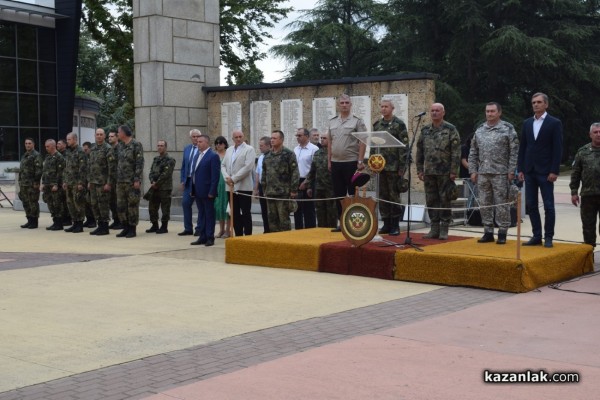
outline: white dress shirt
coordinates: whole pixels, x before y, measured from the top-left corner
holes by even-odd
[[[305,146],[301,147],[302,146],[298,145],[294,148],[294,152],[296,156],[297,160],[300,178],[306,178],[306,177],[310,171],[312,160],[314,154],[319,148],[315,145],[309,142]]]
[[[547,112],[544,112],[544,113],[539,119],[534,116],[533,125],[533,127],[534,139],[538,140],[537,139],[538,135],[544,120],[547,115]]]

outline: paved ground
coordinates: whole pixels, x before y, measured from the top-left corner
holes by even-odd
[[[337,399],[562,398],[593,398],[600,387],[600,354],[595,342],[600,322],[598,297],[600,278],[594,275],[562,286],[561,291],[550,288],[519,295],[475,289],[445,287],[335,275],[224,264],[224,244],[220,239],[214,248],[189,246],[190,239],[177,236],[182,224],[174,221],[167,236],[141,233],[137,239],[122,239],[17,228],[24,221],[22,213],[0,208],[0,399],[205,399]],[[503,371],[544,370],[578,372],[582,381],[576,384],[526,385],[494,385],[482,383],[484,370]],[[576,242],[581,240],[578,210],[570,204],[564,177],[557,185],[557,239]],[[468,228],[453,233],[480,236],[481,229]],[[42,216],[42,226],[51,224],[48,215]],[[524,236],[530,233],[527,218],[523,226]]]

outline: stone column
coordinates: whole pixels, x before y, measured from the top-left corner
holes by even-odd
[[[176,168],[180,168],[182,150],[189,142],[189,131],[195,127],[205,132],[208,123],[206,98],[202,86],[218,86],[220,81],[219,70],[220,59],[219,52],[219,0],[133,0],[134,71],[135,132],[137,139],[142,142],[145,152],[145,188],[147,188],[148,172],[156,152],[156,141],[163,139],[167,141],[169,154],[177,160]],[[179,171],[174,172],[174,182],[178,182]],[[179,184],[175,184],[174,194],[178,196]]]

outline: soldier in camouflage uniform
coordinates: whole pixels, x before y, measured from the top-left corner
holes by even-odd
[[[132,238],[136,236],[136,228],[139,221],[139,205],[141,194],[141,186],[143,175],[144,160],[142,144],[133,138],[131,130],[127,126],[123,125],[118,128],[118,136],[120,142],[117,147],[117,158],[118,162],[117,173],[117,207],[120,221],[123,226],[123,230],[115,236],[120,237]]]
[[[111,187],[110,196],[110,209],[113,222],[109,227],[109,229],[123,229],[123,228],[120,222],[117,210],[116,180],[117,174],[117,146],[119,142],[117,136],[117,132],[110,131],[108,135],[108,142],[112,149],[115,160],[111,168],[111,175],[114,179],[114,183]]]
[[[176,161],[167,154],[167,142],[160,139],[157,143],[158,156],[154,158],[149,177],[151,183],[151,187],[144,199],[149,200],[149,214],[152,227],[145,232],[150,233],[154,232],[158,234],[168,233],[168,222],[170,219],[171,197],[173,186],[173,180],[172,176]],[[158,228],[159,208],[162,212],[161,225]]]
[[[297,195],[297,189],[299,185],[299,170],[294,152],[288,149],[283,146],[284,134],[280,130],[272,131],[271,138],[272,150],[264,156],[261,183],[265,196],[283,200],[267,200],[269,228],[271,232],[287,231],[291,230],[290,212],[294,210],[293,201]]]
[[[575,206],[581,204],[580,214],[582,222],[583,235],[584,243],[596,247],[596,225],[597,217],[600,212],[600,122],[596,122],[590,126],[590,134],[591,142],[580,148],[577,153],[574,160],[570,183],[572,202]],[[578,191],[581,183],[581,189],[580,196],[578,196]]]
[[[505,244],[508,229],[510,225],[510,206],[508,202],[509,188],[512,181],[514,180],[518,154],[518,138],[513,125],[500,119],[502,112],[501,105],[495,102],[490,102],[485,107],[486,122],[477,129],[471,143],[470,153],[468,159],[471,181],[477,184],[480,204],[482,221],[484,228],[484,235],[477,241],[481,243],[494,242],[494,210],[496,217],[496,223],[499,228],[497,244]]]
[[[399,184],[405,172],[406,155],[407,147],[390,147],[388,148],[381,148],[379,152],[385,159],[386,163],[384,169],[379,175],[379,197],[383,200],[401,203],[401,195],[399,191]],[[394,106],[390,100],[385,99],[380,102],[380,107],[382,118],[375,122],[373,126],[373,131],[386,131],[406,145],[408,145],[408,135],[406,126],[404,122],[393,114]],[[389,234],[393,236],[399,235],[399,224],[402,214],[402,207],[397,205],[384,202],[379,202],[379,212],[384,223],[382,228],[379,231],[380,234]]]
[[[63,205],[63,226],[68,226],[72,225],[72,221],[66,205],[67,203],[66,195],[66,191],[62,189],[62,185],[61,187],[60,194]],[[64,139],[60,139],[56,141],[56,149],[63,157],[66,161],[66,156],[67,144]]]
[[[28,223],[21,225],[21,228],[35,229],[38,227],[39,211],[40,181],[42,174],[43,160],[40,155],[35,149],[35,144],[32,138],[28,138],[24,141],[26,150],[21,159],[19,173],[19,197],[22,202]]]
[[[66,193],[68,211],[74,224],[69,228],[65,229],[66,232],[79,233],[83,232],[83,221],[85,217],[87,177],[87,157],[82,147],[78,145],[78,138],[76,133],[69,133],[67,136],[67,147],[65,161],[65,168],[63,172],[63,188]]]
[[[42,174],[42,199],[47,205],[54,223],[45,229],[59,232],[63,230],[63,221],[64,203],[62,193],[62,180],[65,163],[64,157],[57,150],[55,141],[50,139],[45,142],[45,146],[47,153],[43,163]]]
[[[328,148],[328,135],[324,134],[320,136],[321,143],[321,147],[313,156],[310,171],[306,179],[303,183],[308,187],[307,191],[307,195],[316,199],[334,198],[332,179],[328,166],[327,146]],[[327,200],[325,201],[316,201],[316,211],[318,227],[337,228],[337,206],[335,200]]]
[[[92,228],[97,228],[97,223],[91,202],[91,195],[89,189],[89,181],[88,183],[86,193],[85,217],[85,221],[82,227]],[[89,169],[90,151],[91,153],[92,144],[87,141],[82,144],[82,147],[86,156],[88,167]],[[87,177],[87,171],[86,174]]]
[[[110,213],[110,194],[115,184],[115,172],[116,158],[112,148],[105,140],[105,131],[102,129],[97,129],[95,133],[95,143],[91,148],[89,155],[88,166],[88,187],[91,205],[98,227],[89,235],[109,235],[109,230],[108,224]]]
[[[445,192],[445,188],[449,180],[454,181],[456,177],[460,161],[460,138],[456,127],[444,120],[445,110],[441,103],[433,103],[430,110],[432,123],[422,128],[417,144],[416,165],[419,179],[423,181],[425,186],[426,203],[431,223],[431,231],[423,237],[428,238],[436,238],[447,241],[449,225],[452,217],[450,208],[451,202]]]

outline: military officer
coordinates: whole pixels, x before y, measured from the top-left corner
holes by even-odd
[[[63,220],[64,204],[62,192],[62,182],[65,163],[64,157],[58,151],[56,147],[56,142],[52,139],[48,139],[45,143],[47,154],[43,162],[42,183],[42,196],[43,200],[47,205],[54,223],[45,230],[58,231],[62,231],[63,227]]]
[[[26,138],[24,143],[26,152],[22,155],[19,172],[19,197],[22,202],[26,215],[27,223],[21,226],[21,228],[36,229],[38,226],[39,212],[40,180],[42,175],[43,161],[39,153],[35,149],[35,141],[31,138]]]
[[[88,164],[88,188],[90,195],[90,199],[93,215],[99,226],[89,235],[109,235],[109,230],[108,222],[110,215],[110,194],[115,184],[114,167],[116,160],[112,147],[105,141],[106,135],[104,129],[97,129],[95,133],[95,143],[90,150]]]
[[[115,236],[130,238],[136,237],[136,228],[139,221],[139,208],[141,185],[143,174],[144,160],[142,144],[133,138],[133,134],[128,126],[123,125],[118,128],[118,133],[119,143],[117,147],[117,207],[123,230]]]
[[[168,233],[168,222],[170,219],[171,197],[173,187],[172,176],[176,161],[167,152],[167,143],[164,139],[157,142],[157,149],[158,155],[154,158],[149,177],[152,186],[144,198],[149,201],[149,213],[152,226],[145,232],[150,233],[154,232],[158,234]],[[160,228],[158,227],[159,209],[161,209],[162,215]]]

